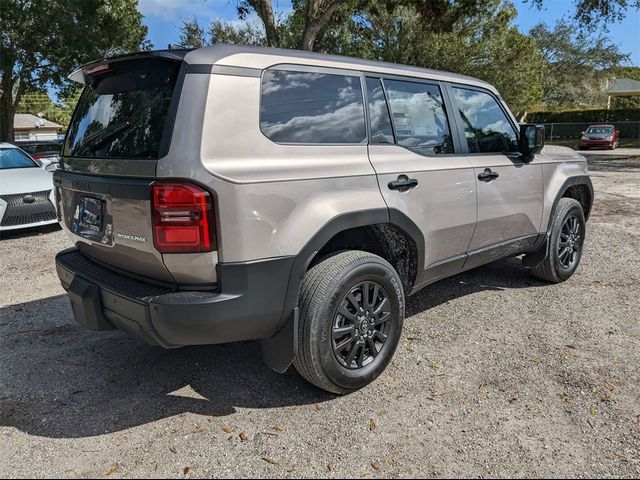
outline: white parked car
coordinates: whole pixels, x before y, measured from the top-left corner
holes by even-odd
[[[57,223],[57,216],[54,199],[52,174],[44,169],[26,153],[16,146],[6,143],[0,143],[0,232],[8,230],[52,224]]]

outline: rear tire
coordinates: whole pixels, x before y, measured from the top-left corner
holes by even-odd
[[[574,274],[580,262],[584,244],[586,229],[586,223],[583,209],[579,202],[571,198],[561,198],[556,206],[551,227],[551,234],[549,238],[549,253],[543,262],[532,270],[533,275],[542,280],[557,283],[567,280]]]
[[[322,389],[335,394],[348,394],[364,387],[379,377],[389,364],[398,346],[403,326],[405,305],[402,284],[398,275],[391,265],[380,257],[363,251],[344,251],[324,259],[309,270],[304,277],[301,291],[298,351],[294,366],[305,379]]]

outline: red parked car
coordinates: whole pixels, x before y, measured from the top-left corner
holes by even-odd
[[[618,148],[619,142],[619,131],[612,125],[592,125],[583,133],[578,146],[579,149],[593,148],[594,147],[607,148],[611,150]]]

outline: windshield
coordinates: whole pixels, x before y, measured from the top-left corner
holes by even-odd
[[[592,134],[610,134],[614,131],[612,127],[589,127],[587,131],[587,133]]]
[[[15,148],[10,148],[8,149],[0,149],[0,170],[23,168],[36,168],[40,166],[25,153],[19,149]]]
[[[116,62],[109,65],[109,69],[94,79],[91,84],[86,86],[79,101],[69,128],[63,152],[64,156],[91,158],[158,158],[162,136],[180,64],[176,62],[152,58]]]

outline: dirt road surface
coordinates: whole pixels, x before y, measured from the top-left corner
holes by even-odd
[[[532,278],[516,259],[508,259],[441,282],[410,298],[404,338],[392,364],[383,377],[370,387],[342,399],[323,393],[304,382],[293,369],[284,375],[273,373],[262,363],[258,344],[248,343],[167,351],[143,345],[119,332],[92,333],[76,325],[54,270],[53,255],[71,243],[58,229],[14,235],[0,241],[0,477],[19,477],[328,477],[568,476],[639,477],[640,468],[640,160],[595,160],[590,165],[597,197],[582,265],[575,277],[562,285],[547,285]]]

